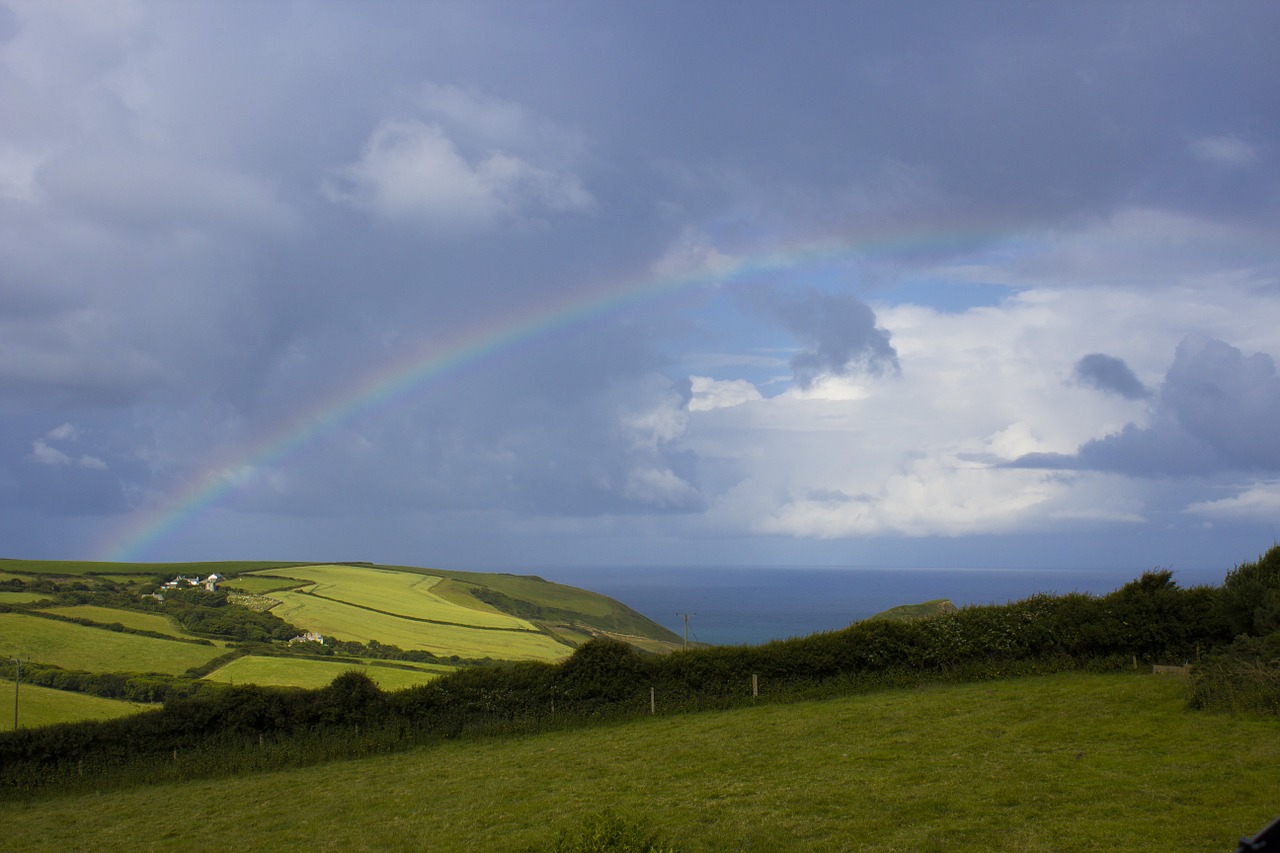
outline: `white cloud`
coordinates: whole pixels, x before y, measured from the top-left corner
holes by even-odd
[[[660,508],[680,508],[698,504],[700,496],[695,488],[668,469],[648,466],[637,466],[630,471],[622,491],[624,497],[637,502]]]
[[[71,442],[79,440],[79,430],[70,423],[64,423],[47,432],[45,437],[36,439],[32,445],[32,452],[27,457],[41,465],[56,466],[76,466],[92,470],[105,470],[109,467],[101,458],[88,454],[82,454],[76,458],[52,445],[47,440],[61,442]]]
[[[1237,494],[1230,497],[1192,503],[1185,510],[1188,514],[1198,515],[1216,521],[1234,521],[1273,522],[1280,517],[1280,481],[1257,482]]]
[[[38,200],[37,175],[39,168],[47,158],[45,154],[11,144],[0,143],[0,197],[30,203]]]
[[[769,399],[753,397],[745,380],[694,377],[688,430],[678,445],[692,449],[714,473],[709,518],[722,528],[806,537],[923,536],[1009,533],[1144,521],[1160,498],[1160,485],[1115,474],[1016,470],[999,465],[1029,453],[1073,453],[1082,443],[1118,431],[1130,422],[1144,426],[1153,415],[1153,401],[1100,393],[1075,381],[1073,372],[1083,354],[1102,351],[1124,360],[1147,385],[1157,387],[1169,369],[1182,333],[1198,326],[1233,330],[1232,338],[1266,337],[1270,349],[1280,349],[1280,340],[1265,319],[1280,313],[1280,297],[1252,294],[1233,311],[1235,295],[1196,288],[1172,291],[1160,300],[1139,289],[1042,289],[1015,293],[998,305],[949,314],[914,305],[876,306],[876,317],[891,335],[901,361],[900,375],[827,378],[805,390],[795,386]]]
[[[51,446],[41,439],[33,441],[32,452],[29,457],[40,464],[58,466],[71,464],[72,458],[65,453]]]
[[[332,172],[323,189],[331,200],[347,203],[390,221],[418,222],[449,231],[489,227],[502,220],[524,220],[550,212],[586,212],[594,206],[594,200],[575,175],[548,170],[507,152],[495,151],[467,160],[439,124],[391,120],[380,123],[370,136],[357,162]]]
[[[1247,168],[1252,166],[1258,161],[1258,153],[1256,147],[1233,135],[1202,136],[1191,141],[1190,146],[1192,153],[1200,159],[1217,166],[1228,168]]]
[[[718,381],[709,377],[690,376],[692,396],[688,404],[689,411],[704,411],[738,405],[747,402],[764,399],[758,389],[751,383],[745,380],[734,380]]]
[[[651,274],[659,278],[683,277],[712,278],[718,273],[729,273],[739,261],[730,255],[723,253],[705,233],[687,226],[676,240],[660,258],[651,265]]]
[[[78,431],[76,427],[68,422],[63,424],[51,430],[47,433],[47,437],[54,440],[63,441],[74,440],[78,438]]]

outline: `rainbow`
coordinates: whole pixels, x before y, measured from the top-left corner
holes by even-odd
[[[98,550],[97,560],[135,562],[151,548],[252,480],[254,472],[284,459],[312,441],[340,425],[379,408],[461,368],[528,342],[625,308],[701,286],[730,283],[772,272],[847,259],[857,255],[952,249],[981,234],[964,235],[951,231],[944,235],[915,233],[908,235],[863,235],[862,239],[836,238],[817,240],[779,250],[736,259],[721,256],[681,272],[644,274],[614,285],[582,292],[522,315],[505,317],[491,324],[474,327],[447,340],[434,340],[412,348],[396,359],[348,383],[257,438],[205,467],[159,506],[130,515],[119,529],[111,532]]]

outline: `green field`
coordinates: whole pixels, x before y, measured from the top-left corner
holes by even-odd
[[[156,706],[115,700],[35,686],[23,683],[18,690],[18,721],[21,728],[29,728],[67,722],[108,719],[123,716],[152,708]],[[14,683],[0,678],[0,732],[13,730]]]
[[[1067,675],[867,694],[839,699],[671,717],[519,738],[453,741],[404,753],[271,773],[0,804],[7,846],[27,850],[102,849],[106,850],[221,849],[251,826],[255,848],[281,850],[417,850],[450,851],[546,849],[558,831],[606,808],[641,820],[683,851],[1110,851],[1115,850],[1228,851],[1280,813],[1280,725],[1184,711],[1184,681],[1152,677]],[[182,820],[152,820],[160,796],[185,803]]]
[[[67,669],[95,672],[152,672],[179,674],[192,667],[202,665],[224,651],[220,648],[172,641],[123,633],[16,613],[0,613],[0,657],[19,657],[24,660],[55,665]]]
[[[557,660],[568,656],[573,649],[540,632],[496,630],[420,622],[380,613],[298,592],[281,592],[272,595],[283,603],[271,612],[286,621],[305,629],[343,640],[354,640],[367,643],[372,640],[410,650],[425,650],[444,657],[454,655],[464,658],[491,658],[513,660]]]
[[[151,614],[92,605],[75,605],[49,608],[41,611],[72,618],[85,619],[104,625],[117,623],[131,629],[148,631],[183,638],[190,638],[190,635],[184,633],[168,618],[159,614]]]
[[[30,603],[53,598],[50,594],[31,592],[0,591],[0,603],[8,603],[12,604],[25,603]]]
[[[247,656],[235,660],[206,676],[206,680],[242,684],[255,684],[267,686],[287,686],[314,689],[326,686],[342,673],[354,669],[364,672],[384,690],[393,691],[430,682],[453,668],[417,666],[406,668],[372,664],[361,666],[350,663],[299,658]]]
[[[441,577],[377,568],[330,565],[293,567],[273,572],[278,576],[287,576],[315,582],[308,591],[316,595],[373,610],[415,619],[471,626],[528,630],[536,630],[529,622],[485,608],[466,607],[444,599],[431,591]]]
[[[304,581],[268,575],[260,576],[246,574],[228,580],[218,585],[222,589],[239,591],[250,594],[263,594],[278,590],[292,589],[305,585]]]

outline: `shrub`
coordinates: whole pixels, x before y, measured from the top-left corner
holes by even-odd
[[[622,816],[610,811],[606,811],[586,817],[577,828],[561,830],[555,842],[549,849],[553,853],[677,853],[678,848],[649,831],[643,821]]]

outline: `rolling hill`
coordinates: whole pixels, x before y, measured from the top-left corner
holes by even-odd
[[[361,668],[387,690],[421,683],[457,667],[483,661],[559,661],[592,637],[611,637],[651,652],[677,648],[680,638],[617,601],[598,594],[529,576],[359,564],[295,564],[263,561],[142,564],[0,559],[0,675],[14,676],[12,659],[23,660],[26,678],[118,699],[156,699],[196,683],[255,683],[312,688],[351,668]],[[182,582],[177,589],[163,586],[172,578],[204,578],[221,574],[216,594]],[[84,718],[88,705],[68,700],[63,717],[45,711],[45,720]],[[285,642],[297,635],[325,638],[320,642]]]

